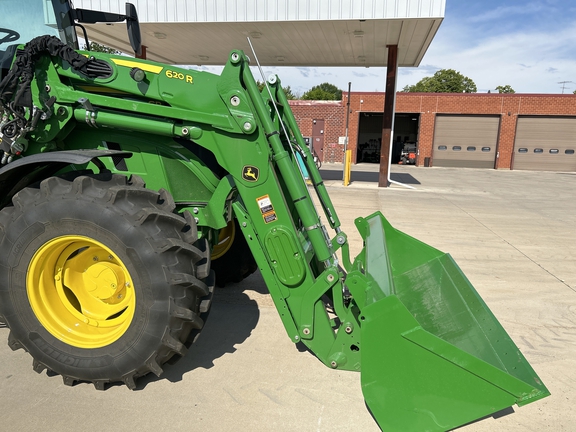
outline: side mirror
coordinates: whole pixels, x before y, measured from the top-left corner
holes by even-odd
[[[126,2],[126,12],[127,30],[130,43],[132,48],[137,56],[140,56],[142,53],[142,42],[140,29],[138,17],[137,12],[135,6],[131,3]]]
[[[142,41],[138,17],[136,9],[134,5],[130,3],[126,3],[126,14],[124,15],[78,8],[79,9],[71,9],[73,19],[77,21],[84,32],[84,36],[86,40],[86,44],[89,45],[85,28],[79,24],[84,23],[92,24],[100,22],[108,23],[121,22],[126,20],[129,40],[132,48],[137,56],[142,55]]]

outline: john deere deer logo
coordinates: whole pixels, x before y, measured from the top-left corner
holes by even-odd
[[[242,173],[242,178],[247,181],[254,182],[258,180],[259,176],[259,170],[257,167],[253,166],[244,166]]]

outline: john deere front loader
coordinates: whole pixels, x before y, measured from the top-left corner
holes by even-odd
[[[0,318],[10,329],[8,345],[29,351],[36,372],[46,369],[63,376],[64,383],[91,382],[98,390],[119,381],[134,389],[138,378],[151,372],[161,376],[165,362],[183,355],[203,326],[215,285],[239,280],[259,268],[291,341],[302,343],[329,368],[359,371],[366,403],[382,430],[419,431],[448,430],[517,404],[521,406],[549,395],[547,389],[451,257],[394,229],[380,212],[355,220],[365,248],[351,259],[346,236],[276,76],[270,77],[260,93],[243,51],[232,51],[220,76],[129,57],[74,49],[76,37],[72,24],[126,21],[134,50],[139,51],[139,27],[135,9],[129,4],[125,16],[71,8],[67,1],[53,1],[60,37],[45,35],[24,41],[20,34],[31,28],[0,28],[0,160]],[[313,186],[309,189],[301,174],[297,154],[304,161]],[[317,213],[310,194],[315,193],[323,211],[323,219]],[[22,8],[18,1],[4,1],[1,8]]]

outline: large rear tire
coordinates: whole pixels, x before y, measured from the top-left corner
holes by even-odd
[[[243,235],[236,219],[234,219],[224,229],[220,231],[218,244],[212,249],[212,269],[215,271],[217,287],[223,287],[229,283],[238,283],[256,271],[258,267],[255,261],[252,253]]]
[[[0,210],[0,313],[10,330],[8,344],[13,349],[23,348],[33,356],[33,369],[38,372],[47,369],[62,375],[65,384],[71,385],[78,381],[92,382],[97,389],[104,389],[108,383],[123,382],[133,390],[136,386],[135,379],[151,372],[160,377],[163,364],[174,356],[185,355],[187,341],[204,326],[201,314],[207,312],[214,284],[208,249],[204,240],[199,241],[193,218],[189,215],[181,216],[174,213],[174,202],[166,191],[157,192],[146,189],[141,179],[107,174],[79,176],[70,180],[54,177],[44,180],[36,187],[25,188],[13,197],[13,206]]]

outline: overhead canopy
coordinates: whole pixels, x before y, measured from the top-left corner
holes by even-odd
[[[173,0],[158,2],[150,0],[132,0],[138,11],[141,26],[143,43],[146,47],[148,59],[171,64],[218,65],[225,63],[231,49],[241,49],[250,54],[247,36],[251,39],[261,64],[269,66],[387,66],[386,45],[398,45],[398,66],[418,66],[443,20],[446,0],[191,0],[187,1]],[[87,26],[90,39],[128,53],[132,51],[127,39],[125,23],[111,25],[99,24]],[[126,3],[122,0],[74,0],[74,7],[124,13]]]

